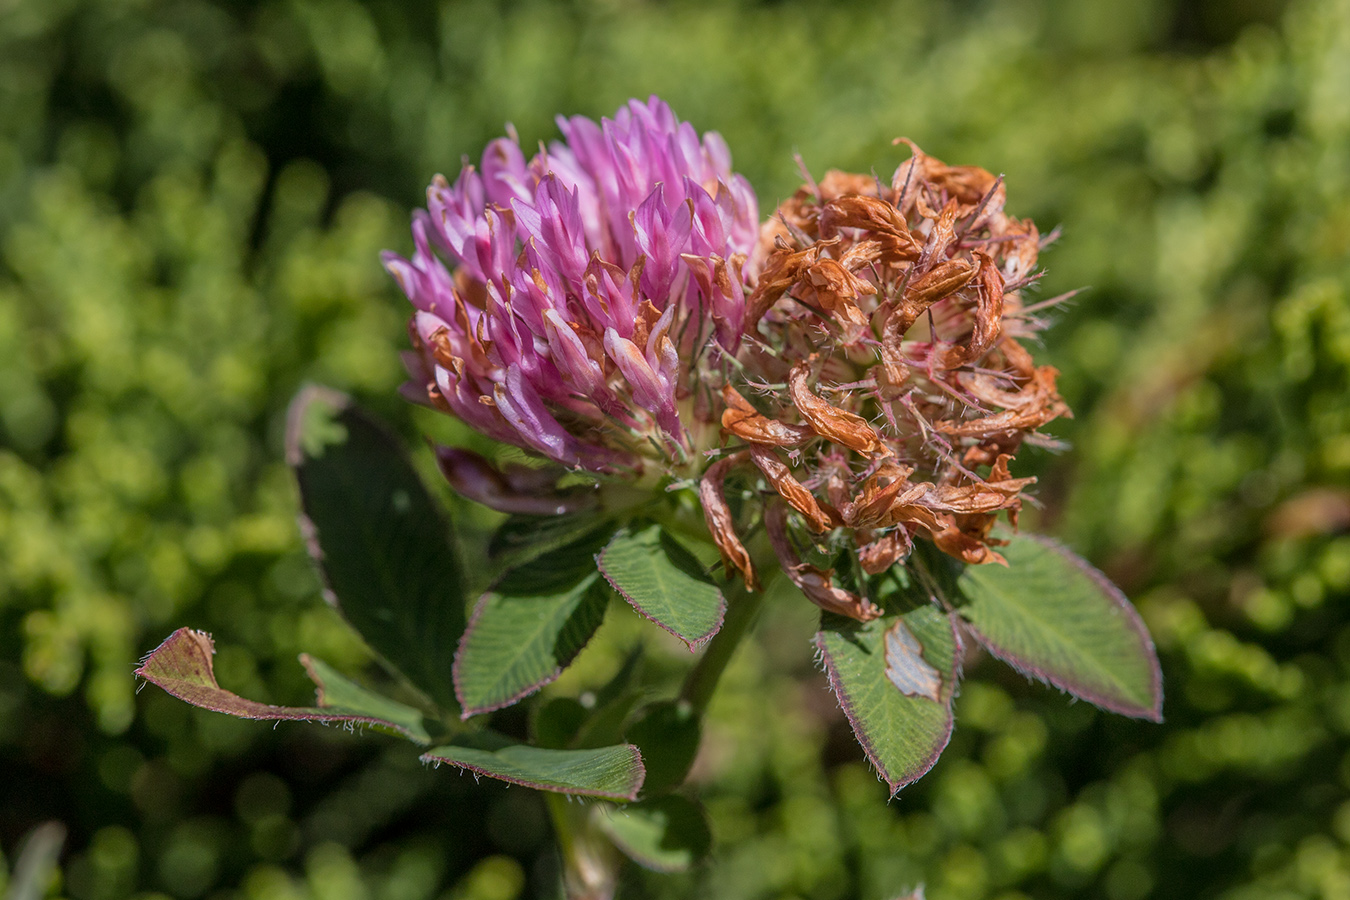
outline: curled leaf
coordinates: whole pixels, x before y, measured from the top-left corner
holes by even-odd
[[[191,705],[245,719],[360,723],[392,730],[418,743],[426,744],[431,740],[418,711],[371,693],[348,682],[339,681],[335,673],[313,660],[305,660],[307,671],[318,687],[318,706],[307,708],[277,706],[247,699],[220,687],[213,672],[214,644],[209,634],[182,627],[145,657],[135,674]]]

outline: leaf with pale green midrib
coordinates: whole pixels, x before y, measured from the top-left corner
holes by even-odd
[[[660,872],[674,872],[685,871],[705,857],[711,846],[711,835],[704,812],[698,803],[678,795],[668,795],[654,800],[645,800],[620,807],[601,808],[596,811],[596,823],[621,851],[642,866]]]
[[[641,614],[686,643],[695,652],[721,628],[726,608],[725,598],[692,554],[658,525],[650,525],[635,531],[624,530],[617,533],[596,560],[601,571],[613,587]]]
[[[281,707],[246,699],[219,686],[214,675],[212,661],[214,646],[209,634],[185,628],[178,630],[145,658],[135,674],[157,685],[172,695],[194,706],[247,719],[361,723],[388,729],[417,743],[426,744],[431,740],[419,711],[370,692],[338,675],[329,667],[311,658],[305,659],[307,669],[320,691],[319,708]]]
[[[951,704],[956,689],[958,640],[949,616],[931,602],[901,615],[889,615],[865,624],[832,616],[826,618],[814,640],[835,693],[869,759],[894,793],[920,777],[934,765],[951,735],[953,720]],[[936,670],[941,680],[935,701],[922,696],[905,696],[887,674],[886,632],[900,621],[921,647],[921,660]]]
[[[1152,642],[1141,619],[1124,595],[1099,572],[1062,546],[1042,538],[1018,535],[1001,551],[1009,565],[968,566],[958,581],[961,616],[968,622],[971,634],[994,655],[1023,673],[1046,682],[1105,709],[1127,715],[1161,721],[1161,673]]]
[[[454,743],[433,748],[421,757],[425,762],[445,763],[515,784],[554,792],[619,800],[633,800],[640,790],[645,772],[641,758],[635,746],[627,745],[578,750],[550,749],[512,742],[497,735],[479,733],[465,736]]]
[[[506,573],[481,597],[459,644],[454,667],[455,690],[465,718],[511,705],[556,678],[589,640],[603,618],[609,597],[595,570],[593,554],[608,536],[602,528],[576,543],[544,555],[526,565]]]
[[[288,414],[287,457],[297,476],[303,509],[302,528],[325,581],[326,596],[374,651],[429,696],[447,708],[455,704],[452,686],[453,652],[465,625],[461,572],[449,527],[396,440],[341,393],[311,386],[298,394]]]

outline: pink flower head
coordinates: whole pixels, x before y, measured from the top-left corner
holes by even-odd
[[[640,467],[643,456],[668,462],[690,460],[698,443],[689,429],[715,426],[721,363],[739,347],[745,316],[745,260],[756,244],[759,226],[756,200],[747,181],[730,170],[730,155],[721,137],[679,121],[665,103],[654,97],[643,103],[633,99],[611,119],[558,118],[564,138],[526,160],[514,136],[489,143],[480,169],[466,165],[453,185],[438,175],[428,189],[427,209],[414,212],[412,259],[386,251],[383,261],[416,309],[409,328],[416,351],[407,358],[414,397],[454,414],[480,431],[570,467],[599,471]]]

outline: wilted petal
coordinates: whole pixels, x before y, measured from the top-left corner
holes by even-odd
[[[907,558],[912,549],[912,540],[907,529],[897,528],[872,541],[859,547],[858,558],[861,566],[867,574],[876,575],[884,573],[897,563]]]
[[[805,518],[812,530],[819,533],[829,530],[837,524],[831,515],[822,508],[808,490],[794,478],[789,468],[781,462],[772,448],[753,443],[750,448],[751,459],[764,475],[776,492]]]
[[[819,435],[865,456],[878,457],[889,453],[875,430],[861,417],[830,405],[812,393],[805,383],[811,369],[808,363],[802,362],[793,366],[789,376],[789,391],[793,403],[802,416]]]
[[[837,587],[832,580],[833,570],[824,570],[802,562],[788,537],[784,508],[778,504],[771,504],[765,511],[765,526],[773,548],[783,571],[809,600],[824,610],[865,622],[880,617],[883,611],[866,598]]]
[[[724,482],[729,470],[745,459],[746,453],[733,454],[715,462],[707,468],[699,482],[699,493],[706,524],[726,567],[740,572],[748,589],[754,591],[759,589],[757,578],[748,552],[737,536],[731,511],[724,494]]]
[[[843,331],[845,343],[855,343],[870,327],[870,318],[859,309],[858,301],[862,296],[876,294],[876,287],[844,268],[837,260],[825,258],[818,261],[806,269],[805,280],[814,291],[816,300],[820,307],[833,318]]]
[[[730,385],[725,385],[722,390],[723,399],[726,406],[721,418],[722,427],[730,434],[751,443],[779,447],[800,447],[817,436],[808,425],[795,425],[769,419],[758,413],[752,405]]]
[[[944,361],[945,367],[954,368],[976,361],[992,348],[1001,333],[1004,304],[1004,285],[1003,278],[993,258],[986,254],[976,252],[975,256],[979,261],[977,286],[978,290],[978,304],[974,314],[974,322],[970,336],[965,345],[954,349]]]
[[[970,420],[961,421],[943,420],[934,425],[942,433],[958,437],[985,437],[1011,430],[1026,430],[1035,429],[1061,416],[1070,414],[1068,408],[1055,390],[1055,381],[1059,371],[1047,365],[1036,370],[1032,381],[1022,390],[1028,397],[1016,407],[994,414]]]

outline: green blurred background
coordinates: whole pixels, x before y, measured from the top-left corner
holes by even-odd
[[[153,688],[135,694],[133,663],[180,624],[213,632],[221,682],[259,700],[305,704],[311,693],[295,655],[305,649],[353,674],[369,669],[369,655],[324,606],[295,529],[296,492],[282,463],[281,425],[288,397],[308,379],[351,391],[392,422],[421,453],[420,433],[455,438],[455,425],[410,411],[396,396],[406,305],[376,261],[381,247],[409,251],[408,216],[433,172],[450,173],[512,121],[526,145],[554,137],[553,114],[609,115],[625,98],[658,93],[701,129],[721,130],[767,208],[796,187],[795,150],[809,166],[889,173],[904,155],[889,140],[905,134],[938,157],[1006,173],[1010,211],[1065,230],[1045,261],[1044,296],[1089,286],[1058,318],[1037,355],[1058,367],[1076,418],[1054,426],[1073,451],[1034,459],[1043,507],[1028,523],[1084,552],[1135,597],[1160,647],[1168,693],[1163,727],[1115,718],[980,662],[958,701],[956,739],[933,773],[892,801],[867,767],[810,656],[813,615],[804,601],[776,603],[722,685],[694,779],[718,837],[712,861],[683,876],[627,871],[625,897],[889,898],[923,881],[931,898],[1350,898],[1350,26],[1348,0],[1078,0],[703,3],[578,0],[571,3],[302,0],[0,0],[0,848],[12,867],[21,835],[49,818],[70,828],[55,893],[80,900],[160,896],[222,900],[407,900],[552,896],[557,869],[542,803],[531,792],[421,767],[405,743],[314,726],[241,722],[191,709]],[[674,679],[688,661],[619,608],[566,687],[602,677],[630,641],[648,641],[650,680]]]

